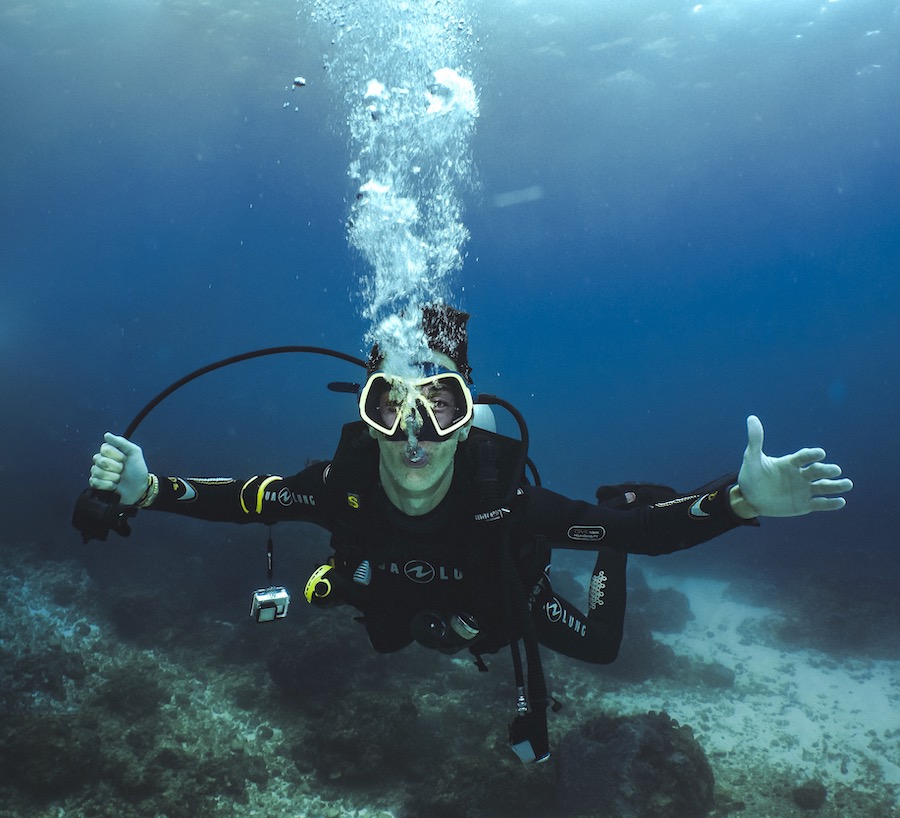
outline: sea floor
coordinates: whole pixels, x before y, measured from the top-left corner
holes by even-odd
[[[746,818],[765,818],[813,814],[792,804],[791,790],[808,779],[822,781],[830,795],[817,816],[887,818],[900,814],[900,662],[854,656],[837,657],[811,649],[787,649],[774,641],[771,624],[783,618],[784,612],[734,598],[729,582],[654,573],[645,575],[651,588],[674,588],[687,596],[694,617],[680,633],[655,633],[657,639],[672,647],[677,655],[705,664],[714,663],[734,670],[734,686],[719,688],[678,679],[653,679],[602,693],[602,707],[623,712],[662,709],[681,723],[690,725],[713,765],[718,788],[743,806],[738,813]]]
[[[3,717],[0,757],[0,818],[243,816],[266,818],[389,818],[518,815],[565,817],[550,806],[535,806],[553,785],[552,762],[532,771],[511,760],[505,741],[510,675],[507,658],[493,658],[491,674],[475,673],[469,658],[446,658],[421,650],[404,659],[375,660],[365,652],[366,644],[352,621],[331,633],[323,622],[298,618],[261,626],[246,621],[244,610],[232,620],[206,618],[194,600],[184,600],[183,614],[153,630],[123,636],[121,618],[111,617],[87,572],[76,562],[38,561],[25,547],[0,549],[0,701]],[[774,635],[785,611],[756,605],[744,586],[739,596],[727,581],[645,573],[650,589],[674,588],[687,597],[692,616],[678,632],[654,632],[654,639],[672,649],[676,671],[636,681],[558,657],[547,657],[548,677],[566,707],[550,720],[552,742],[597,713],[626,714],[662,711],[691,729],[710,760],[716,779],[716,815],[746,818],[898,818],[900,814],[900,661],[835,654],[782,644]],[[281,656],[303,630],[324,637],[301,645],[292,702],[273,681],[273,652]],[[822,782],[828,795],[817,811],[803,810],[794,802],[793,789],[809,780]],[[716,681],[701,681],[696,668],[725,668]],[[136,602],[138,621],[151,612]]]

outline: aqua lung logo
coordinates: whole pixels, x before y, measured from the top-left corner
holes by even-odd
[[[415,560],[407,563],[404,567],[404,573],[406,577],[414,582],[422,584],[430,583],[435,577],[435,568],[430,564],[424,561]]]
[[[568,611],[557,598],[555,597],[544,605],[544,607],[547,618],[552,623],[562,623],[567,627],[582,637],[586,636],[586,624],[578,617]]]
[[[545,605],[545,610],[549,621],[553,623],[561,621],[563,608],[558,599],[555,598]]]
[[[572,526],[567,530],[567,535],[570,540],[582,542],[595,542],[601,540],[605,537],[606,531],[602,526]]]
[[[410,560],[403,565],[402,572],[398,564],[393,562],[379,564],[379,569],[395,575],[403,574],[407,579],[418,584],[428,584],[435,580],[442,581],[458,581],[463,579],[463,572],[459,568],[442,566],[435,566],[425,560]]]
[[[266,491],[265,496],[266,501],[276,501],[283,506],[288,507],[295,503],[306,505],[315,505],[315,498],[311,495],[303,495],[292,492],[289,488],[285,487],[276,493]]]

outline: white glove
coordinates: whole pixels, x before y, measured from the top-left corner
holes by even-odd
[[[127,439],[107,432],[98,453],[94,455],[88,484],[95,489],[117,492],[125,505],[134,505],[140,500],[148,488],[149,471],[140,447]]]
[[[762,450],[764,431],[759,417],[752,415],[747,418],[748,441],[738,479],[739,500],[732,500],[732,505],[740,516],[760,516],[783,517],[800,516],[815,511],[827,511],[841,509],[847,501],[842,497],[826,497],[851,490],[854,484],[848,479],[833,479],[840,476],[841,468],[835,464],[822,463],[826,452],[820,448],[803,448],[792,454],[775,458],[765,455]]]

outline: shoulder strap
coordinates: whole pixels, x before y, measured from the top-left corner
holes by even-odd
[[[549,700],[538,642],[519,568],[512,558],[508,521],[511,504],[519,485],[525,478],[526,449],[519,441],[489,432],[473,429],[461,452],[474,481],[476,501],[480,509],[475,516],[476,521],[485,523],[485,531],[490,532],[493,549],[493,564],[499,571],[501,594],[501,614],[506,627],[512,657],[516,691],[516,717],[509,727],[510,747],[523,762],[542,762],[550,756],[546,712]],[[519,644],[521,638],[527,665],[527,676],[524,670]],[[476,663],[484,667],[478,656]]]
[[[378,483],[378,450],[376,441],[370,436],[364,422],[347,423],[343,428],[340,441],[330,465],[326,480],[333,508],[334,525],[331,542],[333,549],[339,558],[351,560],[359,556],[360,540],[357,532],[364,530],[370,517],[369,512]]]
[[[459,445],[457,463],[472,477],[477,505],[475,517],[478,521],[496,523],[497,519],[501,519],[512,500],[519,485],[525,478],[525,446],[518,440],[473,427],[468,438]]]
[[[331,462],[327,477],[327,483],[333,493],[339,495],[344,491],[360,491],[365,492],[372,489],[377,484],[378,466],[378,450],[376,441],[368,434],[368,428],[363,421],[344,424],[339,443]]]

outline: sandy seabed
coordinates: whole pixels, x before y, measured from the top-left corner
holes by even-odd
[[[734,599],[727,581],[646,572],[647,583],[654,589],[673,588],[688,597],[693,618],[679,634],[653,634],[680,655],[704,664],[717,663],[735,671],[732,687],[719,689],[661,678],[604,691],[600,697],[603,709],[625,713],[663,710],[680,723],[690,725],[713,765],[718,789],[727,791],[739,806],[733,812],[746,818],[780,818],[784,816],[817,815],[827,818],[892,818],[900,813],[900,662],[876,659],[838,658],[810,649],[783,649],[771,637],[770,623],[784,616],[780,611]],[[803,810],[792,803],[791,791],[806,780],[820,780],[828,791],[828,800],[819,811]]]

